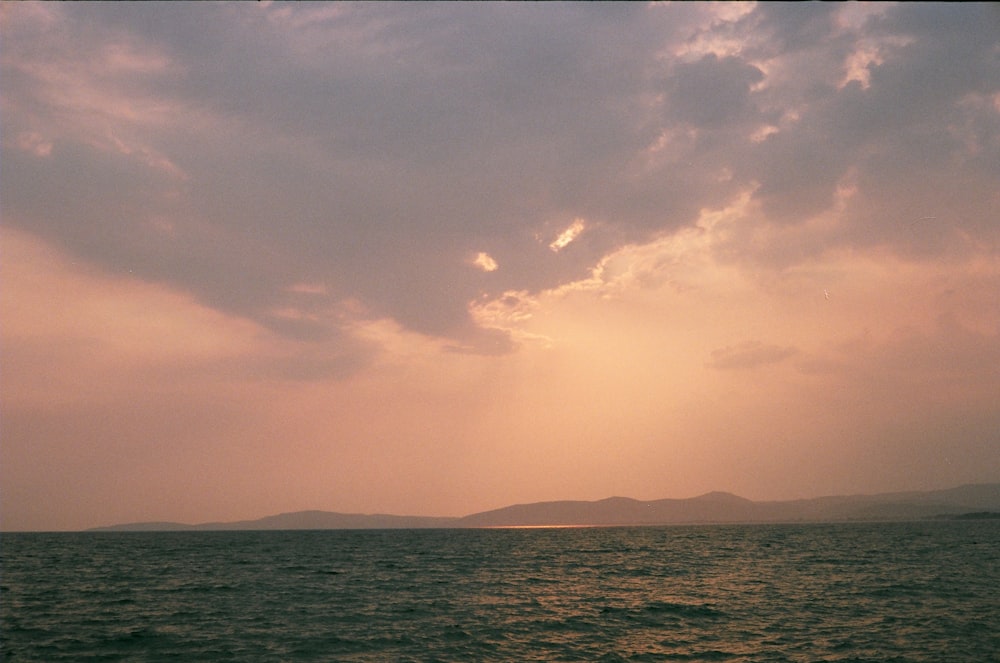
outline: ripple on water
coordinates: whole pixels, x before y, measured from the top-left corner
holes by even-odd
[[[542,660],[728,660],[741,661],[868,660],[949,661],[998,660],[1000,621],[994,590],[1000,584],[1000,522],[538,530],[469,530],[354,532],[218,532],[118,534],[3,535],[2,636],[5,661],[138,660]]]

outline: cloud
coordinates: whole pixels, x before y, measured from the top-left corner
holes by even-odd
[[[484,252],[478,252],[472,261],[472,264],[483,271],[488,272],[496,271],[499,267],[497,262],[488,254]]]
[[[98,265],[183,288],[210,306],[298,335],[269,312],[287,308],[296,283],[325,283],[327,304],[354,298],[411,330],[469,344],[479,334],[465,304],[483,291],[541,290],[580,278],[612,251],[693,226],[702,209],[726,206],[750,187],[758,214],[744,226],[793,225],[838,212],[844,223],[811,239],[814,253],[830,246],[883,246],[912,256],[974,251],[996,240],[994,175],[999,165],[996,58],[988,5],[958,8],[893,6],[861,14],[849,7],[804,7],[778,12],[763,4],[737,12],[704,5],[659,7],[362,5],[324,9],[305,6],[157,6],[114,11],[101,5],[16,7],[5,13],[4,199],[12,222]],[[557,256],[539,253],[531,238],[550,233],[550,218],[588,218],[586,243],[575,222],[550,244]],[[461,270],[464,256],[477,249],[506,268],[488,284]],[[765,263],[780,253],[783,234],[769,232],[747,258]],[[904,222],[927,214],[950,221],[916,232]],[[555,251],[576,240],[574,252]]]
[[[32,235],[5,228],[0,235],[4,249],[3,275],[5,284],[2,303],[10,318],[3,331],[8,383],[19,387],[4,396],[11,404],[23,398],[36,399],[45,393],[53,401],[127,396],[134,387],[131,380],[141,378],[151,383],[198,382],[210,376],[213,381],[315,380],[347,377],[377,357],[378,346],[365,330],[372,322],[348,303],[333,311],[305,306],[272,312],[272,331],[237,316],[227,316],[192,299],[189,295],[127,276],[111,275],[83,267],[64,254],[42,244]],[[88,382],[103,384],[99,395],[82,385]],[[315,343],[315,334],[322,334],[333,342]],[[338,326],[322,323],[332,318]]]
[[[749,341],[736,346],[729,346],[712,351],[709,366],[713,368],[724,370],[743,369],[752,369],[761,366],[781,362],[797,353],[795,348],[764,344],[758,341]]]
[[[751,87],[764,79],[764,74],[755,66],[732,56],[719,59],[715,54],[709,54],[697,61],[678,63],[668,83],[667,94],[669,100],[671,117],[700,128],[716,129],[735,122],[753,125],[761,120],[751,98]]]
[[[549,244],[550,251],[557,252],[569,245],[582,233],[585,228],[585,224],[583,219],[577,218],[564,230],[560,233],[558,237]]]
[[[327,289],[323,284],[315,283],[298,283],[291,285],[288,289],[289,292],[305,294],[306,295],[324,295],[327,293]]]

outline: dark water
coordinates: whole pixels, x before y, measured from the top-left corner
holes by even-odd
[[[5,534],[0,537],[2,576],[0,587],[2,654],[6,661],[542,661],[1000,661],[1000,521],[875,524],[500,530]]]

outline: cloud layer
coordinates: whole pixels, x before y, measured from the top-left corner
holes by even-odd
[[[4,451],[5,519],[34,495],[31,484],[57,465],[64,474],[83,460],[41,461],[32,450],[43,438],[58,458],[77,425],[95,463],[109,454],[148,459],[186,438],[205,445],[162,461],[181,477],[200,453],[209,468],[241,458],[246,483],[281,456],[272,432],[290,410],[288,472],[314,473],[337,453],[370,480],[386,467],[399,487],[354,504],[399,510],[405,486],[425,496],[413,503],[423,511],[471,510],[537,497],[669,496],[677,493],[641,467],[685,466],[678,489],[744,489],[753,496],[789,496],[830,475],[829,490],[996,479],[1000,474],[995,365],[1000,327],[1000,11],[994,5],[898,5],[389,3],[80,5],[12,4],[2,10],[2,186],[4,254]],[[346,487],[324,498],[318,473],[306,493],[258,503],[334,507],[354,493]],[[759,480],[724,468],[759,444]],[[824,445],[839,445],[845,459],[876,458],[875,470],[858,478]],[[221,426],[200,403],[210,392],[237,422]],[[722,412],[748,420],[746,440],[719,426]],[[571,466],[564,484],[544,483],[561,458]],[[341,419],[319,405],[326,398],[353,404]],[[100,403],[82,393],[94,380],[109,386]],[[205,469],[205,485],[227,485],[224,471]],[[471,485],[483,491],[473,504],[456,502]],[[917,457],[913,474],[887,466]],[[863,432],[844,427],[839,415],[869,425]],[[245,457],[236,440],[254,428]],[[942,467],[934,444],[953,449]],[[803,406],[783,420],[787,398]],[[58,291],[47,305],[37,283]],[[397,440],[429,445],[423,456]],[[797,472],[785,490],[766,488]],[[155,426],[157,444],[136,431]]]

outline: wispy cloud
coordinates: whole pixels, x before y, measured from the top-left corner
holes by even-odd
[[[564,230],[560,233],[558,237],[549,244],[550,251],[557,252],[569,245],[582,233],[585,228],[585,224],[583,219],[577,218]]]
[[[735,346],[730,346],[713,350],[709,364],[713,368],[724,370],[741,369],[750,369],[765,365],[781,362],[795,354],[795,348],[764,344],[758,341],[748,341]]]

